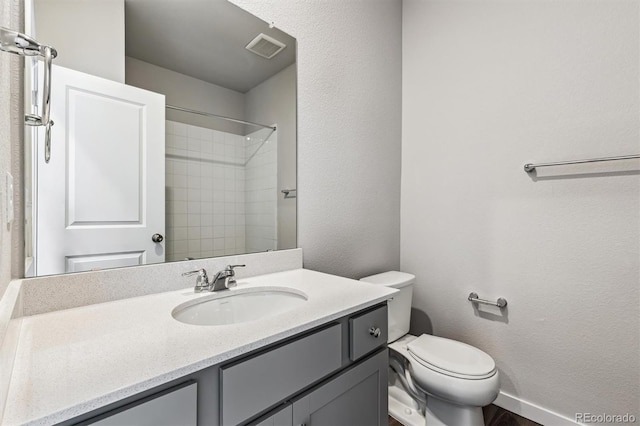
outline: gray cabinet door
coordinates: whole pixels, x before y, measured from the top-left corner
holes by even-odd
[[[388,350],[385,348],[376,354],[344,372],[334,379],[316,389],[293,403],[293,425],[320,426],[382,426],[388,423],[387,399]]]
[[[250,426],[292,426],[292,405],[288,403],[285,407],[269,415],[265,418],[260,419],[255,423],[250,424]]]

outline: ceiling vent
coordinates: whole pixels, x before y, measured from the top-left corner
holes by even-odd
[[[272,58],[287,46],[285,44],[265,34],[261,33],[252,40],[246,47],[246,49],[258,55],[268,59]]]

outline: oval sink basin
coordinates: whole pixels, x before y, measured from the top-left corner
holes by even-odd
[[[303,292],[287,288],[271,287],[269,288],[258,288],[226,291],[190,301],[177,306],[172,312],[172,316],[177,320],[184,323],[195,325],[225,325],[234,324],[262,319],[266,317],[282,313],[304,304],[308,298]]]

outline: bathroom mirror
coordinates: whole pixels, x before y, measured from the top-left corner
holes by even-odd
[[[25,128],[25,276],[37,276],[274,250],[296,248],[296,39],[225,0],[29,0],[26,5],[26,32],[58,50],[52,73],[51,112],[54,123],[51,129],[51,161],[44,160],[44,128]],[[26,60],[25,97],[26,112],[36,110],[42,84],[42,62]]]

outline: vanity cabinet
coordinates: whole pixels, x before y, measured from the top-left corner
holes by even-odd
[[[386,303],[332,321],[308,331],[215,366],[210,367],[143,393],[63,423],[67,425],[77,424],[120,425],[147,425],[212,426],[225,425],[278,426],[299,425],[332,426],[385,425],[387,421],[387,393],[388,351],[386,346],[387,312]],[[167,400],[183,401],[177,405]],[[197,385],[197,408],[195,403]]]

